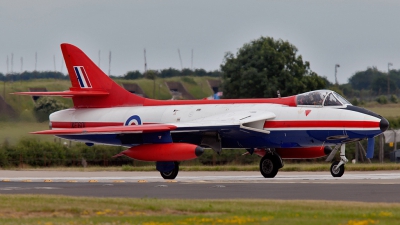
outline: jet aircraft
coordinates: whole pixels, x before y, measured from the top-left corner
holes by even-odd
[[[64,43],[61,47],[72,85],[69,90],[58,92],[20,92],[14,94],[41,96],[58,96],[71,98],[75,107],[50,114],[50,129],[32,133],[54,135],[62,138],[86,143],[87,145],[100,144],[123,146],[128,148],[116,156],[124,155],[134,159],[156,162],[156,168],[164,179],[175,179],[179,170],[179,162],[196,158],[204,152],[204,148],[211,148],[219,154],[223,148],[234,149],[238,148],[247,150],[249,154],[257,154],[262,156],[259,169],[262,175],[267,178],[273,178],[284,165],[282,159],[307,159],[328,156],[327,161],[331,161],[340,148],[340,160],[332,163],[330,171],[333,177],[341,177],[344,172],[344,166],[348,161],[345,155],[345,144],[368,138],[367,157],[372,159],[374,151],[374,137],[385,131],[389,125],[388,121],[383,117],[365,109],[353,105],[337,93],[329,90],[318,90],[287,97],[252,99],[190,100],[157,100],[140,97],[125,90],[112,80],[82,51],[73,45]]]

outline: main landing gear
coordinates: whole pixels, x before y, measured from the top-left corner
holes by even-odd
[[[176,178],[178,174],[179,170],[179,162],[175,162],[177,161],[173,162],[156,162],[156,168],[159,172],[160,171],[161,176],[165,179],[171,180]]]
[[[266,178],[271,178],[275,177],[278,172],[279,169],[283,167],[283,162],[281,158],[278,154],[271,152],[269,153],[267,153],[261,158],[260,163],[260,171],[262,175]]]
[[[337,145],[332,151],[326,160],[328,162],[332,160],[339,148],[340,146],[340,161],[334,161],[331,166],[330,169],[331,175],[334,177],[340,177],[344,174],[345,170],[344,164],[345,165],[348,161],[348,160],[345,155],[345,144],[341,144],[343,145]]]

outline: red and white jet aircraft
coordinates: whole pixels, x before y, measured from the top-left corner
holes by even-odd
[[[60,44],[72,85],[68,91],[58,92],[21,92],[16,94],[40,96],[59,96],[71,98],[75,107],[50,114],[50,130],[34,132],[34,134],[49,134],[71,140],[84,142],[88,145],[99,144],[125,146],[129,148],[119,154],[139,160],[156,161],[156,167],[164,179],[175,179],[179,170],[179,161],[194,159],[203,153],[203,147],[211,148],[219,153],[223,149],[245,148],[250,154],[256,153],[262,157],[260,163],[260,173],[267,178],[273,178],[283,166],[283,159],[306,159],[323,157],[330,154],[326,160],[330,162],[340,148],[340,161],[332,162],[331,173],[334,177],[340,177],[344,172],[344,164],[348,161],[345,156],[345,143],[368,139],[367,157],[372,159],[374,148],[374,137],[385,131],[389,125],[388,121],[381,116],[362,108],[354,106],[338,94],[329,90],[319,90],[288,97],[256,99],[190,100],[170,101],[147,99],[128,92],[113,81],[103,72],[78,48],[70,44]],[[333,150],[329,146],[336,146]]]

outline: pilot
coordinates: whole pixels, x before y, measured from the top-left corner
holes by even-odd
[[[340,104],[336,98],[332,96],[334,95],[330,94],[326,99],[324,105],[328,106],[339,105],[340,105]]]
[[[310,98],[310,102],[309,105],[321,105],[323,100],[321,98],[319,94],[320,93],[313,92],[315,93],[311,93],[309,94]]]
[[[333,98],[330,94],[326,100],[324,105],[329,106],[341,105],[340,104],[335,98]]]
[[[312,101],[313,99],[311,94],[306,94],[304,97],[304,105],[311,105],[312,103]]]
[[[320,95],[319,93],[315,92],[314,95],[314,103],[313,101],[314,105],[322,105],[323,100]]]
[[[300,95],[298,95],[297,98],[297,104],[300,105],[304,105],[304,96]]]

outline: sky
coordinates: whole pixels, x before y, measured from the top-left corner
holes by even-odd
[[[131,70],[144,71],[144,50],[145,48],[148,69],[181,68],[178,52],[179,48],[184,68],[191,68],[191,58],[193,49],[193,68],[202,68],[208,70],[218,70],[223,62],[226,51],[236,53],[243,45],[263,36],[267,36],[288,41],[296,47],[303,60],[310,62],[311,70],[333,82],[335,81],[335,64],[339,64],[337,75],[339,83],[347,83],[349,78],[357,72],[374,66],[383,71],[387,71],[389,62],[393,64],[390,69],[400,69],[400,1],[340,0],[333,1],[325,0],[272,0],[268,1],[254,0],[203,0],[199,1],[185,0],[118,0],[114,1],[98,0],[0,0],[0,72],[7,73],[7,56],[9,60],[8,71],[30,71],[35,70],[35,53],[37,53],[37,71],[56,70],[66,73],[60,48],[60,43],[71,43],[82,49],[106,74],[110,69],[112,75],[120,76]],[[109,54],[110,50],[112,55],[109,69]],[[13,64],[11,67],[11,55],[13,55]]]

